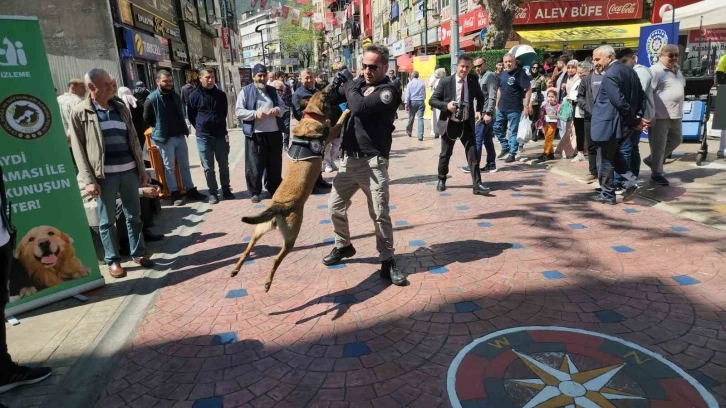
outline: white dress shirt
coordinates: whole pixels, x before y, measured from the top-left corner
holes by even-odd
[[[468,106],[469,102],[469,94],[466,77],[461,79],[458,75],[453,77],[456,82],[455,90],[456,94],[454,100],[462,106],[462,103],[465,108],[462,122],[467,120],[469,116],[469,111]],[[463,101],[461,97],[462,87],[464,87]],[[456,119],[452,115],[452,119],[456,122]]]

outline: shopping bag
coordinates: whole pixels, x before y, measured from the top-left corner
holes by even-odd
[[[557,113],[559,119],[564,122],[570,122],[573,118],[573,106],[568,99],[564,99],[564,100],[560,105],[560,107]]]
[[[531,141],[532,137],[532,122],[529,118],[529,116],[523,113],[520,119],[517,136],[517,143],[525,143]]]

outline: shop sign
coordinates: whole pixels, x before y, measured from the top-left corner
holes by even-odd
[[[513,24],[518,25],[543,24],[570,22],[603,21],[641,19],[643,0],[566,0],[564,1],[550,1],[521,3],[516,12]]]
[[[715,52],[716,57],[726,54],[726,29],[704,29],[702,30],[690,30],[688,37],[688,54],[687,58],[698,58],[699,56],[707,55],[710,57]]]
[[[405,47],[404,40],[400,40],[392,44],[391,49],[391,56],[396,57],[404,53],[405,51]]]
[[[131,9],[131,5],[128,0],[117,0],[120,21],[125,24],[132,26],[134,25],[134,20],[133,13]]]
[[[141,29],[151,32],[155,32],[154,25],[154,15],[143,10],[133,5],[132,10],[133,10],[134,26]]]
[[[176,14],[174,8],[174,0],[130,0],[130,2],[141,7],[146,10],[153,13],[161,18],[171,22],[176,21]]]
[[[488,26],[489,18],[487,12],[482,8],[463,14],[459,18],[459,35],[481,30],[483,28]],[[448,45],[451,41],[451,25],[450,21],[446,21],[439,26],[438,37],[442,45]]]
[[[424,16],[424,7],[425,1],[421,1],[415,4],[414,5],[414,16],[416,21],[420,21],[423,20]]]
[[[181,0],[181,7],[183,18],[186,21],[196,24],[198,24],[198,12],[196,7],[192,1],[186,0]]]
[[[190,24],[186,24],[185,26],[187,45],[190,61],[194,61],[199,59],[203,54],[202,39],[202,34],[200,30]]]
[[[412,52],[414,49],[413,37],[408,37],[404,39],[404,48],[405,52]]]
[[[224,49],[229,49],[229,45],[228,30],[226,27],[221,27],[222,44]]]
[[[148,35],[135,30],[125,29],[125,37],[126,48],[123,50],[126,57],[132,57],[155,61],[162,61],[168,58],[168,46],[164,50],[161,39],[154,36]],[[166,55],[164,55],[164,51],[166,51]]]
[[[202,33],[201,38],[202,52],[202,56],[214,59],[215,58],[214,49],[214,39],[210,36]]]
[[[464,13],[469,10],[468,9],[469,1],[467,0],[459,0],[459,11],[460,13]]]
[[[399,18],[400,12],[399,8],[399,4],[398,2],[394,2],[391,8],[390,19],[390,20],[394,20]]]
[[[161,37],[159,36],[155,36],[157,40],[159,40],[161,44],[162,60],[157,63],[160,66],[171,68],[172,67],[171,63],[170,54],[170,41],[166,38]]]
[[[671,22],[674,7],[679,8],[699,2],[701,0],[654,0],[652,10],[651,21],[654,25],[663,22]]]
[[[189,59],[188,55],[186,51],[186,47],[182,43],[171,41],[170,43],[172,59],[173,61],[184,64],[189,64]]]

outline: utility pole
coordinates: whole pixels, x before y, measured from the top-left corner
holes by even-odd
[[[424,55],[428,54],[427,50],[428,40],[428,17],[427,12],[428,14],[427,0],[423,0],[423,7],[424,29]],[[451,0],[454,1],[459,1],[457,0]]]
[[[271,25],[275,23],[275,21],[268,21],[258,25],[255,27],[255,31],[260,34],[261,40],[262,57],[263,65],[266,67],[265,53],[264,38],[262,31],[262,27],[269,25]]]
[[[458,25],[459,11],[459,4],[458,0],[451,0],[451,41],[450,45],[451,63],[451,74],[454,75],[456,63],[458,57],[459,49],[459,29]]]

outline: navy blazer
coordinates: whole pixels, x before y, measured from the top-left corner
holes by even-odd
[[[459,78],[455,75],[446,77],[441,79],[429,100],[429,104],[432,108],[440,110],[440,115],[439,120],[446,121],[453,115],[448,109],[448,103],[457,99],[455,78]],[[468,88],[468,111],[469,109],[468,122],[473,130],[475,127],[475,112],[482,112],[484,108],[484,96],[478,82],[478,77],[473,75],[467,75],[466,81]]]
[[[617,61],[609,66],[604,72],[601,84],[592,109],[591,132],[593,141],[598,142],[608,141],[613,138],[620,139],[631,134],[631,130],[638,126],[644,110],[645,95],[635,70]]]

